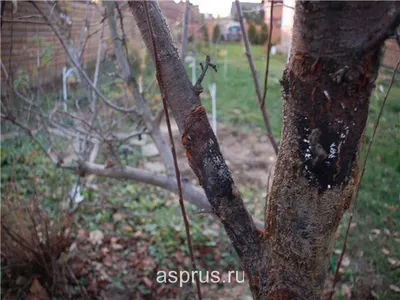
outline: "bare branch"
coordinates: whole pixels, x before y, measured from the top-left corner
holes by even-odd
[[[272,130],[267,113],[266,109],[264,105],[262,105],[263,101],[256,71],[252,57],[250,46],[244,21],[243,14],[241,9],[240,2],[236,0],[236,5],[238,13],[240,25],[241,26],[242,36],[246,51],[246,55],[248,59],[249,65],[252,73],[254,85],[255,85],[255,89],[263,119],[267,131],[267,135],[273,147],[276,155],[278,152],[278,146],[273,135]]]
[[[130,92],[135,100],[138,114],[142,117],[146,127],[156,146],[159,151],[168,174],[173,174],[173,158],[170,150],[160,132],[159,128],[154,121],[150,110],[145,100],[140,92],[139,92],[136,81],[134,77],[130,66],[122,50],[122,42],[118,35],[114,11],[113,1],[108,1],[104,3],[106,10],[108,22],[110,30],[110,34],[114,45],[114,49],[117,60],[117,62],[122,78],[126,83]]]
[[[266,277],[261,274],[268,274],[264,264],[260,265],[259,261],[265,261],[263,242],[255,227],[251,217],[245,207],[239,191],[235,185],[221,152],[216,138],[207,118],[206,112],[194,90],[180,57],[165,20],[156,1],[130,1],[128,2],[149,53],[154,53],[154,43],[159,50],[157,55],[153,58],[157,57],[162,67],[158,69],[158,74],[164,84],[160,84],[161,91],[166,94],[170,108],[182,135],[182,142],[185,148],[189,163],[204,189],[213,211],[220,219],[235,249],[243,263],[246,272],[251,282],[257,282],[256,286],[267,286]],[[150,33],[145,11],[145,3],[148,8],[148,12],[156,38]]]
[[[200,62],[201,69],[201,73],[194,86],[195,91],[197,95],[200,95],[203,91],[202,82],[206,73],[208,69],[208,67],[210,67],[216,72],[217,72],[217,68],[216,65],[211,63],[211,59],[209,55],[206,56],[205,65],[203,66],[204,65]]]
[[[149,15],[147,2],[144,2],[144,10],[145,8],[147,22],[153,47],[154,61],[156,69],[156,76],[159,84],[162,97],[163,106],[168,129],[169,137],[171,145],[171,150],[173,157],[179,198],[179,202],[184,223],[186,235],[186,238],[190,255],[193,270],[195,273],[194,277],[196,282],[197,291],[198,299],[201,300],[202,298],[199,277],[197,273],[197,269],[194,254],[191,240],[189,223],[187,217],[183,200],[183,194],[182,190],[180,172],[173,138],[167,104],[168,100],[165,91],[165,87],[161,73],[161,64],[155,37],[152,26],[152,22]]]
[[[269,63],[270,61],[270,53],[272,41],[273,18],[273,16],[274,0],[271,1],[270,14],[269,31],[267,49],[267,59],[265,72],[264,85],[264,90],[262,99],[261,108],[264,109],[268,86]]]
[[[126,113],[133,112],[137,110],[134,106],[130,108],[125,108],[114,104],[107,99],[99,89],[95,87],[85,71],[82,68],[80,64],[72,55],[65,44],[59,32],[48,18],[36,4],[34,1],[29,1],[40,13],[47,22],[57,37],[68,56],[71,62],[76,68],[78,70],[89,86],[96,94],[100,98],[110,107],[115,110]]]

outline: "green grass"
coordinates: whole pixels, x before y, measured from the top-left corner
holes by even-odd
[[[209,96],[208,83],[215,78],[217,86],[217,118],[219,122],[229,122],[245,128],[249,128],[256,126],[262,127],[263,123],[251,73],[243,47],[238,44],[227,44],[229,45],[219,46],[219,50],[227,50],[227,57],[228,71],[225,77],[224,72],[224,59],[220,54],[215,58],[218,70],[214,75],[212,70],[208,71],[203,84],[205,92],[202,101],[210,113],[211,111],[211,99]],[[282,104],[280,86],[279,80],[282,76],[284,61],[283,56],[273,56],[270,61],[270,66],[268,86],[268,91],[266,103],[272,128],[275,136],[279,137],[282,124],[281,110]],[[258,46],[251,49],[261,88],[263,87],[265,64],[266,64],[265,55],[262,47]],[[204,48],[204,57],[207,52]],[[196,73],[199,74],[200,70],[199,68]]]
[[[400,85],[397,81],[389,95],[380,123],[377,134],[370,153],[364,178],[362,182],[353,222],[357,224],[350,233],[347,249],[347,253],[351,259],[351,264],[346,272],[350,286],[356,284],[359,277],[368,276],[368,269],[359,267],[364,263],[370,266],[374,266],[375,271],[373,275],[381,282],[374,290],[377,294],[379,299],[397,299],[398,295],[389,289],[390,283],[400,287],[400,269],[390,265],[388,258],[400,259],[400,210],[399,206],[400,196],[400,101]],[[243,129],[249,129],[255,126],[264,128],[248,62],[241,44],[218,45],[219,50],[227,50],[228,74],[224,76],[223,57],[217,57],[217,64],[219,71],[214,75],[207,74],[204,87],[207,92],[208,81],[215,79],[217,86],[217,116],[219,122],[228,122]],[[282,124],[282,111],[281,88],[279,82],[283,71],[286,58],[282,56],[271,56],[268,86],[268,93],[266,103],[271,124],[275,136],[279,137]],[[377,117],[384,95],[376,89],[371,96],[369,117],[367,125],[366,142],[370,140],[373,126]],[[261,89],[263,86],[265,63],[264,49],[259,46],[252,46],[252,52],[255,65],[258,72]],[[335,250],[341,249],[348,218],[346,215],[340,228],[340,237],[336,240]],[[210,98],[206,95],[201,99],[210,112],[211,106]],[[386,92],[389,82],[378,79],[376,85],[382,84]],[[371,237],[371,232],[374,228],[381,231],[376,238]],[[382,251],[384,247],[391,253],[385,255]],[[203,55],[207,54],[207,49],[202,49]],[[386,77],[391,75],[386,72]]]

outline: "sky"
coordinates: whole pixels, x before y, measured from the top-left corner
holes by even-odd
[[[196,5],[199,5],[200,12],[202,13],[206,13],[211,14],[215,17],[219,16],[222,17],[228,16],[230,12],[232,3],[232,0],[190,0],[190,2]],[[247,0],[243,2],[250,2],[259,3],[262,1],[260,0]],[[174,0],[175,2],[179,2],[181,0]]]

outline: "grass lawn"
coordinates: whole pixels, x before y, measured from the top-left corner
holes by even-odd
[[[374,285],[381,286],[374,290],[378,299],[397,299],[398,295],[390,289],[389,284],[400,286],[400,271],[399,267],[400,253],[400,115],[400,84],[398,79],[390,93],[367,164],[366,172],[362,183],[353,224],[348,243],[347,250],[350,260],[350,265],[346,268],[344,277],[348,284],[360,287],[364,284],[374,289]],[[212,70],[207,74],[204,86],[207,91],[207,81],[215,79],[217,86],[217,115],[218,121],[232,123],[244,129],[256,126],[264,128],[260,111],[249,66],[241,44],[218,45],[218,52],[225,50],[227,54],[228,72],[224,75],[224,57],[217,56],[218,73],[212,75]],[[286,57],[278,55],[271,57],[268,85],[268,91],[266,103],[270,120],[275,136],[279,138],[282,124],[281,110],[282,106],[280,80],[284,67]],[[370,112],[367,127],[366,143],[369,141],[384,95],[376,89],[371,96]],[[252,52],[255,65],[258,72],[261,89],[263,86],[265,63],[264,49],[259,46],[252,46]],[[335,253],[341,249],[348,218],[347,214],[340,225],[340,235],[335,244]],[[375,281],[360,283],[360,275],[368,277],[371,273],[375,275]],[[211,101],[207,93],[203,100],[204,105],[211,111]],[[389,84],[389,78],[385,81],[378,79],[377,86],[382,85],[386,91]],[[202,53],[204,57],[208,50],[203,49]],[[386,78],[392,75],[386,72]],[[341,298],[340,291],[336,297]]]

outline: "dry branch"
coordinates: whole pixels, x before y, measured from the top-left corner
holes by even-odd
[[[241,26],[242,36],[246,51],[246,56],[247,56],[252,75],[256,93],[264,123],[265,127],[266,127],[267,135],[273,147],[276,155],[278,152],[278,145],[273,135],[266,108],[263,104],[263,99],[260,88],[257,74],[253,60],[249,41],[246,28],[244,21],[243,14],[241,9],[240,2],[236,0],[236,5],[238,13],[240,25]]]

